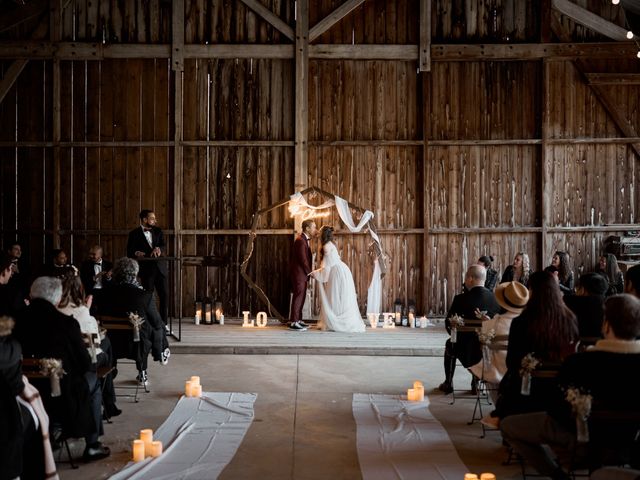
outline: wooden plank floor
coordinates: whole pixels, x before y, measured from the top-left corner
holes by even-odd
[[[368,329],[363,333],[344,333],[321,331],[312,326],[307,332],[297,332],[275,323],[265,328],[243,328],[240,323],[233,320],[224,325],[195,325],[191,319],[185,319],[182,325],[181,342],[170,336],[171,353],[234,354],[297,354],[346,355],[443,356],[445,340],[449,337],[441,323],[423,329],[412,329],[404,327],[392,329]],[[174,322],[172,329],[177,336],[177,326]]]

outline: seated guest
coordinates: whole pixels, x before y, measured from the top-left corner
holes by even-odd
[[[476,310],[485,311],[490,318],[499,311],[499,306],[492,292],[485,287],[486,273],[485,268],[479,265],[471,265],[466,273],[464,283],[466,291],[455,296],[446,318],[445,323],[448,332],[451,332],[450,317],[457,315],[465,319],[476,319]],[[444,364],[445,380],[438,388],[447,394],[453,392],[453,380],[456,358],[458,358],[464,367],[468,368],[478,362],[482,357],[481,347],[476,333],[469,332],[457,334],[457,342],[453,344],[449,338],[445,346]],[[475,387],[475,379],[472,385],[472,391]]]
[[[40,276],[61,277],[67,272],[70,267],[67,255],[65,251],[60,249],[54,249],[51,254],[49,261],[44,265]]]
[[[513,281],[516,281],[526,286],[528,286],[529,277],[531,273],[529,256],[523,252],[519,252],[514,256],[513,264],[508,266],[505,270],[500,283],[505,283]]]
[[[604,312],[604,308],[605,294],[608,288],[608,284],[606,278],[599,274],[594,272],[583,274],[578,281],[578,286],[576,290],[576,295],[565,296],[564,301],[571,311],[576,315],[580,337],[600,337]]]
[[[65,373],[61,380],[61,397],[51,397],[49,382],[45,381],[37,384],[45,402],[45,406],[51,418],[54,432],[57,424],[66,438],[75,438],[84,436],[86,443],[84,454],[85,460],[93,460],[106,457],[110,454],[109,448],[104,446],[98,441],[101,426],[100,391],[95,384],[89,385],[84,376],[92,367],[91,358],[85,346],[78,322],[71,317],[60,313],[56,308],[62,296],[62,287],[60,279],[49,277],[39,277],[32,284],[30,305],[23,310],[16,323],[15,336],[22,346],[25,357],[48,358],[60,359]]]
[[[62,278],[63,292],[62,297],[58,306],[58,310],[66,315],[72,316],[78,323],[85,340],[89,353],[96,356],[95,367],[85,374],[88,384],[93,385],[96,369],[102,367],[112,367],[112,361],[111,344],[107,336],[101,342],[98,324],[89,311],[91,301],[86,300],[82,283],[75,270],[71,270],[66,276]],[[116,400],[111,373],[108,373],[102,383],[102,402],[104,406],[106,417],[118,416],[122,411],[116,407]]]
[[[478,264],[484,266],[486,270],[486,274],[485,287],[486,288],[492,291],[495,290],[498,278],[498,272],[492,268],[492,262],[494,261],[494,257],[490,256],[481,256],[478,261]]]
[[[22,374],[21,365],[22,353],[20,345],[11,335],[14,323],[12,318],[4,316],[0,318],[0,479],[22,478],[27,479],[56,478],[55,465],[48,440],[43,438],[41,427],[38,417],[43,416],[43,423],[47,425],[48,421],[43,407],[37,414],[31,403],[35,403],[37,392]],[[46,444],[48,448],[47,475],[45,471],[44,454],[43,448]],[[42,406],[41,402],[35,407]]]
[[[603,340],[599,340],[592,349],[568,357],[562,366],[558,379],[561,389],[574,388],[591,395],[593,408],[621,412],[640,412],[640,383],[629,376],[629,372],[640,372],[640,341],[636,340],[640,333],[640,300],[629,295],[617,295],[607,299],[605,303],[605,318],[603,324]],[[567,479],[572,478],[562,470],[546,446],[558,446],[570,449],[576,442],[576,421],[571,412],[571,407],[564,399],[564,394],[559,388],[554,396],[555,400],[547,411],[512,416],[503,420],[501,427],[504,438],[520,455],[542,475],[557,479]],[[610,427],[616,430],[604,434],[620,435],[620,427]]]
[[[545,267],[543,271],[552,275],[552,276],[558,285],[560,281],[559,276],[559,269],[552,265],[548,265],[550,266]]]
[[[609,253],[601,256],[599,260],[599,265],[595,272],[604,276],[608,281],[609,288],[606,293],[607,296],[623,293],[624,289],[624,282],[623,275],[619,268],[615,255]]]
[[[559,286],[564,295],[569,295],[574,293],[574,275],[572,270],[571,270],[569,257],[568,253],[561,251],[556,251],[552,259],[551,265],[558,269]]]
[[[139,269],[138,262],[132,259],[124,257],[115,262],[112,274],[112,280],[109,285],[104,291],[99,311],[99,315],[107,315],[121,317],[127,317],[129,313],[136,313],[145,320],[140,329],[141,342],[140,349],[136,348],[136,352],[131,352],[130,340],[124,338],[120,339],[112,338],[116,358],[124,358],[121,352],[130,352],[136,362],[139,382],[146,385],[148,381],[147,368],[147,358],[150,351],[154,360],[166,366],[170,355],[163,322],[157,309],[151,292],[146,292],[138,282],[137,277]]]
[[[640,298],[640,265],[636,265],[627,270],[626,274],[625,287],[625,293],[633,295]]]
[[[521,394],[522,377],[520,372],[523,358],[530,354],[543,364],[561,363],[569,354],[574,353],[578,339],[578,330],[575,316],[563,302],[562,295],[553,277],[548,272],[536,272],[530,276],[530,297],[526,307],[520,316],[512,321],[509,336],[506,362],[507,371],[500,384],[498,402],[490,418],[483,419],[483,423],[497,426],[499,419],[515,414],[546,409],[550,389],[555,391],[556,385],[554,379],[540,378],[533,378],[530,395],[526,396]]]
[[[493,330],[495,336],[508,336],[512,320],[521,314],[529,299],[529,292],[525,286],[517,282],[502,283],[496,288],[495,295],[498,304],[502,310],[492,318],[487,317],[483,319],[481,331],[486,335]],[[506,372],[506,350],[490,350],[490,363],[484,365],[482,360],[469,368],[475,376],[486,381],[489,387],[489,392],[494,396],[501,380]],[[493,398],[495,404],[496,398]]]
[[[19,310],[25,306],[22,297],[10,283],[13,271],[12,268],[12,259],[7,255],[0,252],[0,315],[6,315],[14,317]]]
[[[89,251],[88,259],[81,264],[80,271],[80,275],[86,295],[96,295],[96,291],[103,288],[103,283],[107,281],[111,278],[111,271],[113,267],[112,263],[103,258],[103,248],[99,245],[94,245]]]

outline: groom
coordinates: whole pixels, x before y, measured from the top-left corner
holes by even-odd
[[[314,220],[306,220],[302,222],[302,232],[296,239],[294,243],[291,255],[290,270],[293,294],[290,313],[290,320],[289,329],[300,331],[305,331],[309,326],[302,321],[302,312],[305,299],[308,280],[308,276],[312,270],[312,255],[309,243],[311,239],[317,236],[317,229]]]

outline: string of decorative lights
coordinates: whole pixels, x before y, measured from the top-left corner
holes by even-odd
[[[634,33],[632,28],[631,23],[628,18],[627,11],[622,4],[622,13],[624,17],[625,24],[628,29],[626,36],[627,40],[634,40],[634,42],[638,48],[637,57],[640,58],[640,46],[639,37]],[[611,0],[612,5],[619,5],[621,0]]]

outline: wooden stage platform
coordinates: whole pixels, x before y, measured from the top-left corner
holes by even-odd
[[[300,332],[292,331],[276,323],[264,328],[243,328],[238,321],[228,322],[224,325],[195,325],[192,319],[185,319],[182,324],[182,335],[181,342],[169,336],[172,353],[207,354],[257,354],[352,355],[375,356],[443,356],[445,342],[448,337],[442,322],[424,329],[413,329],[405,327],[390,329],[368,329],[363,333],[341,333],[321,331],[312,326],[308,331]],[[177,326],[174,322],[173,329],[177,335]]]

